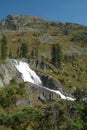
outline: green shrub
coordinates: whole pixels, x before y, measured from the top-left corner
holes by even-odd
[[[16,83],[16,79],[14,77],[10,82],[10,83],[15,84]]]
[[[4,79],[4,77],[2,73],[0,73],[0,78]]]

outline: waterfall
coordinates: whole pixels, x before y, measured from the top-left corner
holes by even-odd
[[[60,95],[61,99],[69,100],[73,101],[76,99],[69,97],[68,97],[62,94],[60,91],[47,88],[43,86],[42,86],[42,82],[39,77],[29,66],[26,62],[14,60],[15,62],[15,66],[20,73],[21,73],[22,77],[22,78],[24,81],[25,82],[30,82],[37,85],[44,87],[43,88],[50,91],[51,92],[53,92],[59,95]]]
[[[22,78],[24,81],[25,82],[30,82],[37,85],[41,85],[42,83],[42,82],[35,72],[32,70],[31,70],[29,66],[26,62],[20,61],[15,60],[15,66],[20,73],[22,74]]]
[[[61,91],[51,89],[44,87],[44,89],[49,90],[51,92],[53,92],[59,95],[60,95],[61,99],[73,101],[77,100],[76,99],[71,97],[66,96],[60,92]]]

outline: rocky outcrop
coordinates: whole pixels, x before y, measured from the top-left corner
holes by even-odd
[[[23,82],[22,77],[21,79],[21,75],[17,70],[14,64],[14,60],[7,59],[4,64],[1,64],[0,67],[0,88],[3,87],[4,87],[10,84],[11,80],[14,79],[18,82],[21,83],[19,82]]]
[[[43,86],[44,86],[51,89],[56,90],[60,90],[62,93],[62,87],[63,87],[61,83],[57,80],[53,78],[53,77],[48,74],[44,74],[37,71],[37,72],[40,77],[43,84]],[[31,59],[30,58],[29,63],[30,66],[35,68],[38,69],[48,70],[52,72],[53,71],[49,64],[48,64],[42,60],[35,59]]]
[[[37,72],[39,73],[39,77],[37,75],[28,65],[28,62],[24,62],[28,59],[17,60],[11,59],[7,59],[4,64],[1,64],[0,67],[0,88],[4,87],[8,85],[13,82],[13,83],[15,82],[16,83],[31,82],[35,85],[29,88],[29,90],[30,94],[28,95],[30,95],[35,92],[36,94],[39,93],[38,99],[44,101],[42,102],[46,102],[46,100],[53,99],[53,101],[57,96],[57,98],[60,97],[63,99],[67,99],[74,100],[69,98],[72,97],[70,94],[66,93],[62,90],[62,86],[59,81],[55,79],[49,75],[46,75],[42,73]],[[39,81],[42,81],[40,83],[39,85]],[[38,78],[36,78],[37,76]],[[41,80],[40,79],[41,77]],[[55,96],[56,94],[56,97]],[[32,97],[31,98],[32,100]]]
[[[62,91],[62,85],[58,82],[59,81],[54,79],[49,75],[43,75],[43,74],[40,76],[44,86],[46,86],[46,87],[54,90],[58,90]]]
[[[32,28],[34,30],[32,27],[31,29],[32,25],[34,27],[39,25],[40,27],[40,23],[42,26],[44,22],[45,24],[47,20],[44,19],[40,17],[34,16],[20,15],[13,15],[11,14],[9,15],[1,21],[1,25],[0,28],[2,30],[12,30],[16,31],[31,30],[32,32]]]
[[[52,92],[46,89],[45,87],[36,85],[30,85],[32,86],[28,87],[27,91],[30,93],[36,94],[34,93],[38,94],[38,99],[44,102],[49,101],[51,101],[55,99],[58,99],[60,96],[54,92]]]
[[[28,61],[30,66],[42,69],[47,70],[45,69],[50,69],[49,65],[47,64],[42,60],[35,59],[31,59]]]
[[[42,86],[37,85],[29,83],[25,83],[25,87],[26,89],[25,95],[28,95],[28,98],[26,99],[22,98],[22,99],[17,100],[16,104],[19,108],[19,106],[24,106],[22,105],[27,106],[31,106],[38,105],[40,103],[51,103],[61,98],[60,97],[60,96],[54,92],[52,92],[48,90]]]

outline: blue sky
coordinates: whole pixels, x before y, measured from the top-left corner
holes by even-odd
[[[40,16],[47,19],[54,21],[68,22],[72,22],[82,24],[87,25],[87,0],[0,0],[0,20],[5,17],[9,14],[23,14],[35,16]]]

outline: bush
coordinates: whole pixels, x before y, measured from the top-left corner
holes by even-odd
[[[0,78],[4,79],[4,77],[2,73],[0,73]]]
[[[10,82],[10,83],[15,84],[16,83],[16,79],[14,77]]]

